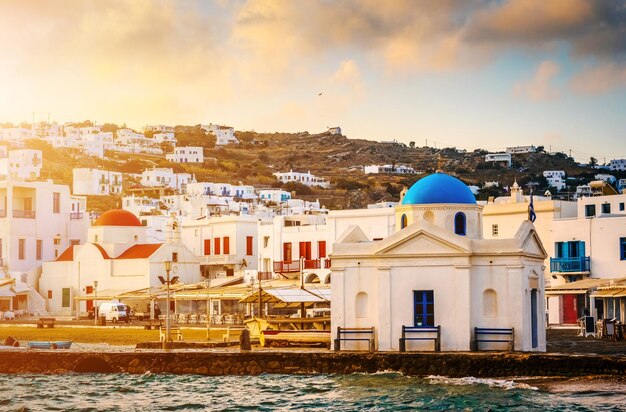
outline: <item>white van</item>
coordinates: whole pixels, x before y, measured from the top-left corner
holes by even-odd
[[[126,311],[126,305],[119,302],[105,302],[100,305],[99,310],[99,316],[106,316],[106,321],[110,321],[116,323],[119,321],[126,322],[129,320],[128,315]]]

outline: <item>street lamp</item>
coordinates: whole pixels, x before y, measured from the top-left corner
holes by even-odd
[[[170,342],[172,342],[171,336],[170,321],[170,273],[172,266],[172,260],[164,260],[163,262],[166,273],[166,318],[166,335],[165,339],[163,343],[163,349],[167,349]]]
[[[93,283],[94,285],[94,325],[97,326],[98,324],[98,312],[97,297],[97,293],[98,281],[96,280],[95,279]]]

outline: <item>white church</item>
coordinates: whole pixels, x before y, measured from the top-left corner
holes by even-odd
[[[199,261],[188,248],[183,245],[180,239],[180,228],[176,219],[172,218],[168,224],[165,243],[147,243],[147,229],[132,212],[118,209],[113,209],[102,214],[88,230],[87,244],[69,246],[55,261],[44,262],[39,285],[40,292],[47,300],[49,313],[67,316],[85,313],[94,306],[94,299],[77,299],[86,296],[94,296],[97,292],[94,281],[100,284],[100,297],[121,292],[162,287],[158,276],[164,275],[163,260],[172,260],[172,276],[178,276],[181,283],[195,283],[201,281]]]
[[[544,259],[547,255],[531,221],[523,221],[514,237],[507,239],[483,239],[482,206],[476,204],[475,196],[463,182],[441,172],[421,179],[410,188],[395,211],[396,232],[381,240],[371,241],[365,234],[368,228],[355,225],[349,227],[334,245],[332,256],[332,339],[337,338],[337,328],[374,328],[375,349],[381,351],[397,351],[403,327],[440,327],[440,350],[445,351],[467,351],[474,348],[474,328],[514,329],[513,349],[519,351],[545,351]],[[408,341],[406,350],[427,350],[432,348],[432,341]],[[368,342],[356,341],[343,341],[340,349],[368,349]],[[480,349],[505,349],[500,342],[480,342]]]

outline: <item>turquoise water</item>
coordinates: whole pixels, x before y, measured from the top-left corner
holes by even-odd
[[[454,410],[499,411],[519,411],[536,410],[549,411],[626,410],[626,389],[617,387],[589,390],[553,393],[510,381],[468,378],[455,379],[439,377],[420,378],[403,376],[395,373],[378,374],[330,375],[276,375],[211,377],[192,375],[75,374],[53,375],[0,375],[0,410],[101,411],[145,411],[154,410],[173,411],[196,410],[263,411],[280,410],[341,411],[367,410],[372,411]]]

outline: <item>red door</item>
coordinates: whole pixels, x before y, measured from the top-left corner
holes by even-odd
[[[86,303],[86,308],[88,312],[93,308],[94,304],[93,300],[87,300]],[[91,286],[86,286],[85,290],[87,295],[93,293],[93,287]]]
[[[562,302],[563,324],[576,324],[578,316],[577,311],[577,302],[576,295],[572,294],[568,295],[562,295]]]

